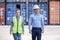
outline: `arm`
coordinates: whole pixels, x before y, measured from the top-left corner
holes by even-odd
[[[10,34],[12,34],[12,30],[13,24],[13,18],[12,18],[10,30]]]
[[[23,19],[22,26],[23,30],[22,30],[24,33],[24,17]]]
[[[42,33],[44,33],[44,17],[42,15],[42,22],[41,20],[42,24]]]
[[[32,29],[32,16],[30,16],[29,21],[29,31],[33,30]]]
[[[12,30],[13,22],[11,22],[10,33],[11,34],[12,34]]]

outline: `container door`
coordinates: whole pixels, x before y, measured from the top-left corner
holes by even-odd
[[[44,17],[44,24],[47,25],[48,25],[48,4],[39,4],[40,10],[40,15],[41,13]]]
[[[22,4],[20,5],[21,7],[21,14],[24,18],[24,24],[26,24],[26,4]]]
[[[59,15],[60,17],[59,12],[59,1],[51,1],[50,4],[50,24],[59,24]]]
[[[48,24],[48,4],[42,4],[38,5],[40,6],[40,12],[43,16],[44,14],[44,24]]]
[[[31,14],[33,14],[34,10],[33,12],[33,4],[28,4],[28,21]]]
[[[11,25],[12,21],[12,17],[15,15],[16,9],[16,5],[14,4],[7,4],[6,7],[6,24]]]

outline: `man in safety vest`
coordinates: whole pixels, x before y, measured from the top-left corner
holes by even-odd
[[[13,34],[14,40],[21,40],[21,34],[24,34],[24,26],[23,28],[24,24],[24,20],[22,15],[21,17],[20,10],[18,8],[16,11],[16,16],[13,16],[12,21],[12,25],[10,33]]]

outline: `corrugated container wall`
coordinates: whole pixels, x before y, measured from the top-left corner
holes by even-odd
[[[21,14],[24,18],[24,24],[26,24],[26,4],[22,3],[24,4],[20,4],[21,9],[19,10],[21,10]]]
[[[59,1],[50,1],[50,24],[59,24]]]
[[[11,25],[12,23],[12,18],[15,14],[16,10],[16,5],[14,4],[7,4],[6,7],[6,24]]]
[[[4,3],[0,3],[0,25],[5,24],[5,4]]]

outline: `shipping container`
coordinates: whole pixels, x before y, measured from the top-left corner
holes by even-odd
[[[59,16],[60,14],[60,6],[59,7]],[[59,25],[60,23],[60,15],[59,17]],[[60,5],[60,1],[59,4]]]
[[[50,24],[59,24],[59,1],[50,1],[50,15],[49,13],[50,17]]]
[[[24,4],[21,4],[21,14],[24,18],[24,24],[26,24],[26,4],[22,3]]]
[[[0,2],[5,2],[5,0],[0,0]]]
[[[32,13],[33,15],[33,4],[28,4],[28,21],[30,16]]]
[[[40,12],[43,16],[44,14],[44,24],[48,24],[48,4],[39,4],[40,8]]]
[[[48,4],[38,4],[40,8],[40,14],[44,15],[44,23],[47,24],[48,24]],[[34,13],[34,12],[33,8],[34,4],[29,4],[28,7],[28,21],[30,16],[30,15]]]
[[[26,2],[26,0],[7,0],[7,2]]]
[[[4,3],[0,3],[0,25],[4,24],[3,25],[5,24],[5,4]]]
[[[15,16],[16,10],[16,5],[14,4],[7,4],[6,7],[6,23],[7,25],[11,25],[12,21],[12,17]]]

